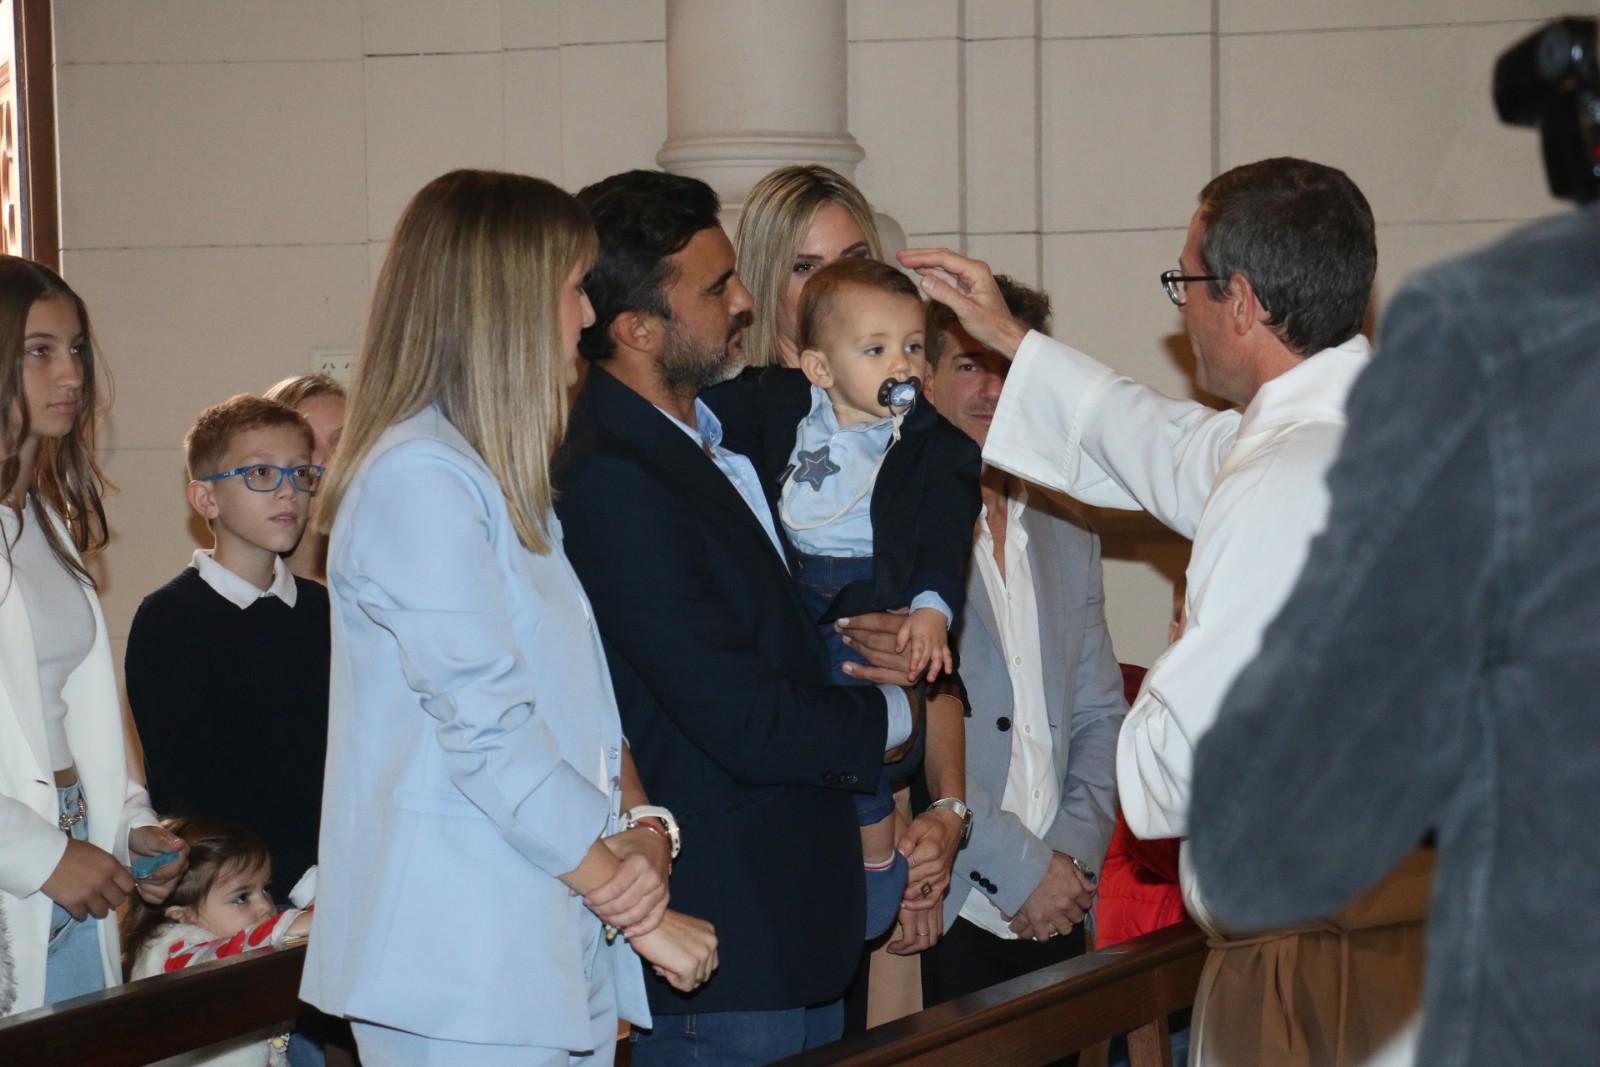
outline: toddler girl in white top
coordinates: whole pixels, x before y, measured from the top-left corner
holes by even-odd
[[[151,906],[136,897],[122,919],[125,968],[131,981],[262,948],[284,946],[304,939],[310,932],[312,913],[309,909],[277,911],[269,888],[272,872],[271,858],[262,840],[248,830],[216,820],[201,818],[166,819],[162,825],[189,844],[189,868],[163,906]],[[288,1023],[224,1042],[176,1060],[186,1067],[287,1067]]]

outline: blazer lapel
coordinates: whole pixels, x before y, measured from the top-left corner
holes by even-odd
[[[799,372],[783,368],[769,368],[758,380],[763,455],[749,457],[757,462],[763,485],[770,500],[777,500],[782,488],[777,476],[786,470],[795,447],[799,423],[809,413],[812,398],[809,384]]]
[[[708,455],[691,438],[649,402],[610,375],[601,365],[591,368],[579,398],[600,425],[614,435],[633,444],[646,463],[706,501],[735,516],[735,521],[745,523],[787,572],[787,567],[767,532],[735,486]]]
[[[1035,593],[1041,652],[1041,665],[1048,718],[1056,733],[1056,747],[1058,756],[1065,745],[1068,732],[1063,727],[1070,710],[1063,706],[1071,693],[1068,681],[1071,666],[1066,661],[1061,604],[1074,602],[1070,590],[1066,589],[1067,575],[1063,572],[1050,517],[1031,502],[1023,511],[1022,520],[1028,535],[1030,565]]]
[[[892,485],[906,476],[906,472],[916,470],[923,451],[928,448],[932,435],[928,432],[938,415],[929,403],[920,400],[905,418],[901,427],[902,437],[889,448],[878,479]],[[886,496],[895,499],[905,499],[909,494],[902,492],[892,492]]]

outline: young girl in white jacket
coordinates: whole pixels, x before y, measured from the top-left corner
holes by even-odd
[[[0,904],[9,925],[15,988],[11,1011],[19,1012],[96,991],[120,980],[116,923],[105,919],[135,890],[145,900],[160,901],[184,868],[183,845],[158,825],[139,781],[129,775],[129,753],[104,619],[82,556],[106,542],[101,476],[94,459],[96,373],[88,316],[82,300],[52,270],[27,260],[0,255]],[[128,868],[138,857],[177,852],[176,858],[137,880]]]

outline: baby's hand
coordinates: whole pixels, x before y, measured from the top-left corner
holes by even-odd
[[[315,911],[307,909],[294,919],[285,932],[286,939],[297,939],[308,937],[311,931]]]
[[[896,652],[909,652],[908,683],[914,683],[926,668],[928,682],[935,680],[941,672],[952,673],[954,669],[952,656],[949,649],[946,616],[936,608],[920,608],[911,612],[897,634]]]

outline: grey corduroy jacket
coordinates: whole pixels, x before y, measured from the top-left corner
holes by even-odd
[[[1239,924],[1287,924],[1329,913],[1375,881],[1431,831],[1438,845],[1420,1062],[1425,1064],[1590,1063],[1600,1056],[1600,206],[1524,228],[1485,250],[1429,270],[1405,285],[1389,309],[1377,356],[1351,393],[1343,449],[1329,476],[1332,504],[1327,531],[1317,539],[1295,592],[1266,635],[1260,657],[1240,675],[1195,760],[1191,853],[1203,892],[1219,913]]]

